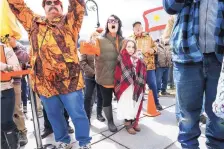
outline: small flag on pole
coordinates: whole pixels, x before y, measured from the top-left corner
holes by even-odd
[[[150,32],[164,29],[168,21],[169,17],[169,16],[165,11],[163,8],[164,7],[159,7],[152,9],[148,10],[143,13],[143,17],[145,22],[145,30],[148,32]]]

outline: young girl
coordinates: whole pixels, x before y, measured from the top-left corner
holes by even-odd
[[[138,111],[140,111],[142,107],[141,105],[143,98],[145,88],[146,80],[146,67],[143,61],[137,57],[136,53],[137,51],[136,45],[135,41],[131,40],[128,40],[124,42],[123,47],[118,58],[118,59],[115,71],[115,94],[118,100],[117,117],[121,120],[125,120],[125,126],[129,134],[136,134],[136,131],[140,131],[140,128],[134,123],[135,119],[138,119],[137,115]]]

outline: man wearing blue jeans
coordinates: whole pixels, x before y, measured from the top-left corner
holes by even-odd
[[[173,51],[174,71],[174,78],[179,106],[181,117],[179,124],[179,132],[178,141],[180,142],[183,149],[199,149],[199,145],[198,138],[201,133],[199,126],[199,120],[203,102],[203,96],[205,93],[205,111],[208,116],[205,135],[207,139],[206,144],[208,149],[224,149],[224,129],[223,120],[215,116],[212,110],[212,104],[215,99],[217,90],[217,85],[221,69],[221,62],[223,58],[224,46],[223,38],[224,36],[224,23],[223,12],[224,2],[221,0],[163,0],[164,9],[170,14],[177,14],[177,19],[174,26],[171,38],[171,47]]]
[[[84,110],[84,100],[82,90],[77,91],[66,94],[62,94],[48,98],[41,96],[40,97],[47,113],[48,118],[53,128],[53,129],[55,136],[56,141],[64,142],[68,144],[69,144],[71,140],[69,135],[68,134],[68,129],[66,121],[63,112],[64,114],[64,106],[68,112],[70,117],[71,117],[73,124],[75,124],[75,136],[77,141],[78,139],[80,146],[86,145],[86,142],[90,142],[91,138],[87,136],[89,136],[89,125],[88,120],[86,114]]]
[[[41,17],[29,9],[23,0],[7,0],[12,11],[17,18],[26,30],[28,32],[31,45],[31,59],[30,63],[32,67],[31,76],[31,82],[32,88],[40,97],[46,110],[47,116],[52,126],[56,141],[61,143],[60,144],[57,149],[71,149],[73,145],[68,134],[68,129],[64,114],[64,108],[66,109],[73,122],[75,129],[75,136],[80,145],[80,149],[91,149],[91,143],[90,145],[91,138],[89,134],[90,129],[88,119],[84,107],[84,102],[82,90],[84,86],[84,83],[79,62],[77,51],[77,41],[79,32],[81,28],[85,10],[85,0],[69,0],[68,12],[63,15],[63,3],[59,0],[42,0],[42,6],[45,11],[46,17]]]

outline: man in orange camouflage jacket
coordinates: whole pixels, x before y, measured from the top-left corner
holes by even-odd
[[[141,51],[143,55],[144,62],[146,63],[147,71],[147,81],[148,87],[152,90],[157,110],[161,110],[163,109],[159,102],[158,98],[157,89],[156,79],[155,70],[155,55],[157,51],[157,47],[154,42],[150,35],[149,35],[144,32],[143,33],[143,28],[141,22],[137,21],[138,22],[133,23],[133,27],[134,35],[131,37],[135,39],[135,42],[136,40],[138,50],[142,50]]]
[[[65,107],[71,118],[74,125],[75,122],[76,138],[79,143],[81,149],[90,149],[89,124],[84,108],[82,90],[84,86],[83,79],[81,73],[76,47],[77,43],[78,34],[80,30],[85,10],[84,0],[69,0],[70,4],[67,15],[63,15],[63,6],[61,0],[43,0],[42,5],[46,13],[46,17],[42,17],[35,14],[27,7],[23,0],[8,0],[8,2],[12,11],[28,33],[32,49],[31,52],[31,62],[32,70],[31,77],[33,90],[38,94],[39,94],[47,113],[47,115],[54,131],[56,141],[61,143],[58,148],[67,149],[72,148],[71,140],[68,134],[68,131],[63,112]]]

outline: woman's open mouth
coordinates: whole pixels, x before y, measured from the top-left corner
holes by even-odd
[[[112,29],[115,29],[115,25],[112,25]]]

